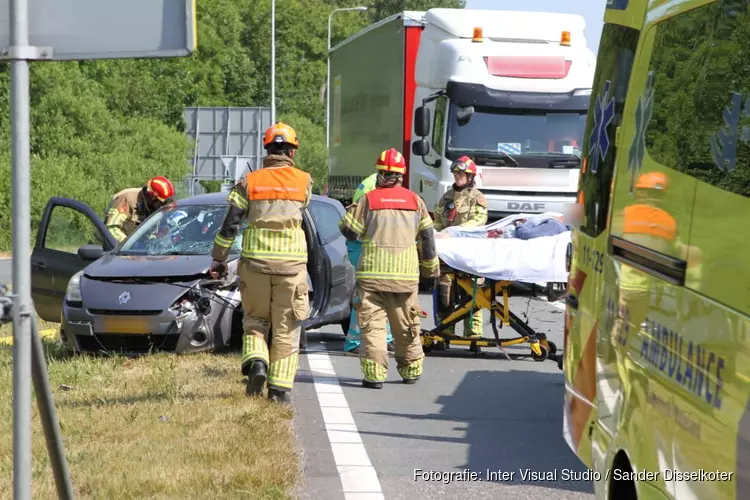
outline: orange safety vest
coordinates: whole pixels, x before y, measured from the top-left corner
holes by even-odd
[[[305,201],[309,178],[309,174],[290,166],[286,167],[274,167],[264,168],[247,174],[246,178],[247,182],[247,192],[249,200],[286,200],[297,201],[301,203]]]
[[[663,209],[649,205],[639,204],[626,207],[624,211],[624,233],[637,234],[658,237],[666,240],[673,241],[676,237],[677,228],[676,219]]]

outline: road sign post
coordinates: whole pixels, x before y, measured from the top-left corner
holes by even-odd
[[[10,14],[0,16],[0,59],[11,60],[11,111],[13,282],[13,500],[27,500],[31,498],[31,381],[33,377],[59,498],[72,499],[73,493],[46,371],[46,366],[38,334],[31,295],[30,248],[30,128],[29,61],[42,60],[50,61],[189,56],[197,46],[196,0],[65,0],[0,0],[0,12]]]

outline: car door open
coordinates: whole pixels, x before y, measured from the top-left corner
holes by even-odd
[[[42,215],[31,257],[32,296],[37,313],[45,321],[60,322],[62,305],[69,280],[73,275],[116,246],[116,240],[107,229],[104,223],[90,207],[78,201],[60,197],[53,197],[48,202]]]

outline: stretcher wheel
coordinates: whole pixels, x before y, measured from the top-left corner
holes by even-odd
[[[541,350],[541,355],[537,355],[532,349],[531,354],[531,355],[534,360],[534,361],[541,362],[547,360],[549,355],[549,350],[544,346],[540,342],[539,347]]]
[[[551,341],[548,341],[549,349],[549,355],[555,355],[557,352],[557,347],[555,343]]]

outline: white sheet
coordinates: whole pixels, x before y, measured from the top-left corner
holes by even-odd
[[[565,257],[568,244],[571,240],[571,232],[567,231],[554,236],[541,237],[528,240],[493,238],[435,238],[438,255],[442,261],[452,268],[478,276],[496,280],[509,280],[527,283],[548,282],[567,282],[568,274],[565,269]],[[499,228],[518,218],[530,218],[533,214],[519,214],[474,230],[480,231]]]

